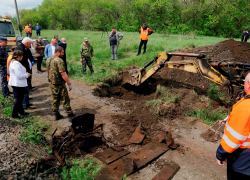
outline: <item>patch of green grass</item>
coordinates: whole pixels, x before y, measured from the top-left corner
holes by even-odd
[[[94,176],[98,173],[103,165],[103,164],[98,162],[94,157],[90,156],[84,156],[86,157],[82,157],[75,159],[69,158],[71,159],[66,159],[66,165],[72,168],[67,169],[67,167],[64,167],[62,172],[61,175],[62,179],[66,180],[70,179],[79,180],[94,180]]]
[[[24,131],[21,136],[21,140],[33,144],[38,144],[40,143],[36,142],[34,135],[38,138],[38,134],[42,134],[43,133],[40,133],[45,129],[47,129],[46,133],[43,134],[43,135],[45,136],[49,134],[50,133],[49,131],[51,127],[51,124],[45,121],[40,120],[40,118],[30,115],[28,116],[23,116],[22,119],[16,119],[13,121],[8,121],[11,123],[15,123],[22,126],[26,127],[26,129]],[[1,91],[0,92],[0,101],[2,108],[2,112],[4,117],[11,117],[12,115],[13,105],[15,100],[13,96],[7,97],[9,98],[4,98]]]
[[[32,145],[38,145],[43,143],[41,132],[42,131],[40,131],[36,129],[31,129],[34,128],[30,126],[29,125],[27,129],[22,129],[22,133],[20,139],[22,141],[28,143]]]
[[[224,119],[228,114],[223,113],[221,109],[218,111],[211,111],[211,106],[209,105],[207,109],[205,109],[193,110],[185,115],[190,116],[191,116],[197,119],[202,119],[205,124],[208,124],[213,125],[217,120]]]
[[[69,73],[70,78],[78,79],[89,85],[95,84],[99,82],[102,82],[113,75],[116,75],[118,70],[124,70],[132,66],[142,67],[144,64],[146,62],[153,59],[159,52],[170,51],[174,49],[178,49],[187,45],[193,44],[197,47],[207,45],[211,45],[221,41],[226,40],[225,38],[211,37],[198,36],[192,35],[170,35],[166,36],[162,34],[155,33],[149,37],[149,41],[147,46],[147,50],[146,55],[136,56],[138,49],[140,41],[139,34],[135,32],[121,32],[125,37],[122,39],[118,49],[118,61],[111,61],[111,55],[108,36],[102,37],[102,31],[89,31],[75,30],[77,31],[69,30],[42,30],[42,36],[47,37],[50,41],[56,33],[60,39],[64,36],[67,40],[67,47],[66,51]],[[95,72],[92,76],[87,67],[87,75],[83,77],[82,71],[82,67],[79,56],[79,49],[85,37],[89,37],[89,41],[92,45],[94,49],[94,55],[97,60],[92,60],[93,67]],[[45,67],[45,61],[43,61],[43,67]]]
[[[180,101],[179,96],[173,96],[169,91],[166,87],[159,85],[158,85],[156,89],[155,96],[154,94],[154,99],[150,101],[146,102],[146,104],[151,107],[152,107],[152,111],[153,113],[159,115],[160,113],[160,109],[159,111],[160,106],[165,105],[163,106],[168,106],[172,103],[178,103]]]
[[[220,100],[221,98],[225,98],[226,96],[226,95],[221,93],[218,87],[214,82],[213,84],[210,84],[209,86],[209,90],[208,88],[207,94],[210,99],[216,100]]]

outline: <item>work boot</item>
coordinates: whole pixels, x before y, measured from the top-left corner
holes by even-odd
[[[54,112],[55,116],[55,120],[59,120],[63,118],[63,116],[58,112]]]

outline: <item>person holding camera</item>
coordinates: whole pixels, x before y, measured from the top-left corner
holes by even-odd
[[[243,42],[247,42],[247,41],[249,37],[248,28],[245,28],[243,32],[242,33],[242,37],[241,41]]]

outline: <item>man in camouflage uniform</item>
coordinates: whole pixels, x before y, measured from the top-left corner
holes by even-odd
[[[89,42],[88,38],[84,38],[84,41],[82,45],[81,43],[80,50],[80,62],[82,62],[83,75],[84,74],[86,74],[86,64],[87,64],[91,72],[91,73],[95,73],[94,72],[91,61],[91,55],[94,60],[95,60],[95,58],[93,54],[93,48]]]
[[[7,38],[3,37],[0,37],[0,68],[1,80],[1,84],[2,92],[4,97],[8,97],[10,94],[8,87],[7,74],[7,62],[8,54],[5,49],[4,47],[7,45]]]
[[[55,54],[46,60],[46,67],[48,71],[49,78],[51,91],[52,92],[51,99],[52,105],[52,109],[55,115],[55,119],[58,120],[64,117],[59,113],[60,100],[61,101],[62,101],[63,106],[69,118],[75,117],[74,116],[74,115],[70,105],[70,100],[67,89],[65,85],[65,81],[68,85],[69,91],[72,89],[71,84],[68,77],[66,73],[65,64],[63,60],[60,58],[64,55],[64,51],[62,47],[59,46],[55,48]]]
[[[45,47],[43,41],[42,37],[38,37],[38,38],[33,44],[33,46],[35,50],[35,55],[37,58],[37,73],[41,73],[45,72],[41,69],[41,66],[43,59]]]

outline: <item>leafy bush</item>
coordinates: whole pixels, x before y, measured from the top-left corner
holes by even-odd
[[[224,98],[225,96],[225,94],[221,94],[219,89],[215,83],[209,85],[209,90],[207,92],[208,97],[211,99],[216,100],[220,100],[220,98]]]

